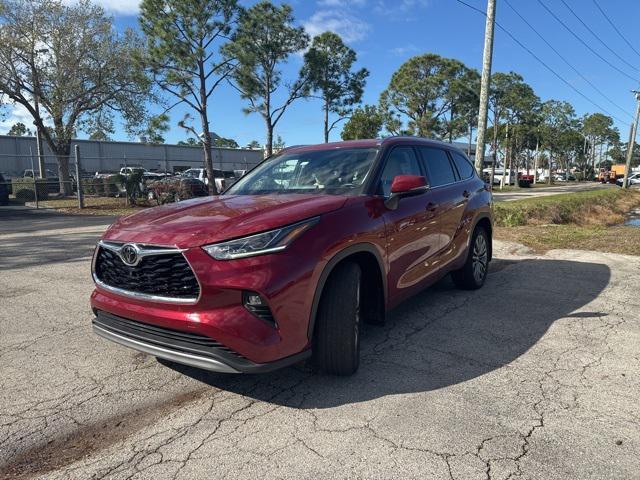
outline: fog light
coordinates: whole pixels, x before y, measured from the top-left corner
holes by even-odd
[[[267,302],[258,293],[249,291],[244,291],[242,295],[244,307],[255,316],[267,322],[273,327],[277,327],[275,320]]]
[[[266,305],[266,303],[259,294],[252,292],[244,292],[244,304],[247,306],[257,306],[257,307]]]

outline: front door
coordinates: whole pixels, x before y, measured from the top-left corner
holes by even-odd
[[[394,304],[411,295],[428,284],[431,279],[436,277],[437,267],[433,264],[439,243],[439,235],[436,206],[431,192],[427,191],[423,194],[400,199],[397,208],[393,210],[387,209],[384,215],[386,227],[387,249],[389,265],[389,301]],[[397,146],[388,154],[381,177],[378,193],[388,198],[391,193],[391,184],[397,175],[426,175],[412,146]]]

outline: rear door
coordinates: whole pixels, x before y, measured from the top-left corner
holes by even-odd
[[[435,206],[432,200],[433,194],[428,191],[420,195],[402,198],[395,210],[387,209],[384,215],[386,231],[389,272],[388,284],[394,302],[405,298],[421,288],[435,275],[437,268],[434,262],[439,242],[439,236]],[[425,172],[413,146],[394,146],[387,156],[380,180],[377,193],[388,198],[391,193],[391,185],[394,178],[399,175],[416,175],[425,176]]]
[[[420,155],[426,169],[430,185],[430,190],[434,196],[434,201],[438,206],[439,240],[440,238],[439,249],[440,253],[438,257],[439,266],[443,267],[460,253],[460,248],[466,246],[466,243],[460,241],[459,235],[461,222],[470,194],[468,190],[468,181],[461,178],[447,150],[434,146],[421,146],[419,149]]]

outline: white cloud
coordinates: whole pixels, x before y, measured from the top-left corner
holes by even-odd
[[[391,53],[396,56],[403,57],[410,54],[417,52],[419,50],[418,47],[413,44],[409,44],[407,45],[401,46],[390,49],[390,53]]]
[[[344,41],[348,43],[355,42],[362,40],[366,37],[370,30],[370,25],[347,12],[343,10],[334,10],[329,9],[317,11],[304,24],[307,33],[312,37],[328,31],[334,32],[342,37]]]
[[[105,10],[115,14],[130,15],[138,14],[140,2],[139,0],[94,0],[94,3],[104,8]],[[71,4],[77,3],[79,0],[63,0],[64,3]]]
[[[0,120],[0,134],[6,134],[13,125],[17,123],[22,123],[30,130],[34,131],[33,118],[27,110],[22,105],[7,105],[5,108],[6,114]]]
[[[398,1],[396,0],[392,1],[386,0],[377,0],[373,9],[375,13],[384,16],[388,16],[396,18],[400,15],[410,15],[412,11],[429,6],[432,0],[402,0]]]
[[[342,8],[350,6],[360,7],[366,4],[367,0],[319,0],[318,5],[326,7],[340,7]]]
[[[5,103],[7,104],[2,105],[0,111],[0,134],[6,134],[15,123],[23,123],[27,128],[33,132],[35,129],[33,118],[27,109],[20,104]],[[46,126],[53,126],[51,118],[45,110],[41,106],[40,110],[40,114]]]

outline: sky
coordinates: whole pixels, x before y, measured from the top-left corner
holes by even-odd
[[[542,99],[566,100],[573,104],[578,114],[600,112],[613,116],[623,140],[627,138],[635,104],[631,90],[639,87],[640,71],[640,41],[636,35],[640,4],[637,0],[497,0],[497,22],[516,39],[497,26],[494,44],[493,71],[514,71],[520,73]],[[460,60],[470,67],[481,70],[485,16],[455,0],[289,0],[297,24],[303,25],[312,36],[329,30],[340,34],[346,43],[357,52],[357,68],[366,67],[370,72],[363,99],[364,103],[377,104],[381,92],[386,88],[393,73],[412,56],[430,52]],[[265,130],[263,119],[257,114],[245,115],[242,109],[246,104],[232,87],[224,85],[213,94],[209,104],[211,131],[245,145],[254,139],[264,144]],[[323,117],[318,100],[300,100],[293,104],[276,127],[276,135],[281,135],[287,145],[317,143],[323,140]],[[99,2],[114,18],[117,29],[137,28],[137,2],[133,0],[108,0]],[[171,111],[171,129],[165,136],[168,144],[187,138],[187,133],[176,124],[189,111],[182,106]],[[283,70],[285,79],[294,79],[302,64],[302,54],[291,55]],[[15,120],[31,124],[22,111],[16,110],[0,126],[2,134]],[[620,37],[597,8],[596,1],[618,29],[631,43],[631,47]],[[486,0],[464,0],[467,4],[486,11]],[[530,23],[557,52],[547,44],[517,15],[516,11]],[[547,6],[575,35],[566,30],[542,5]],[[129,140],[119,127],[114,139]],[[331,140],[339,140],[340,126],[331,135]],[[545,63],[546,67],[524,49],[522,45]],[[256,2],[242,0],[241,5],[249,6]],[[557,53],[570,63],[575,71],[559,57]]]

